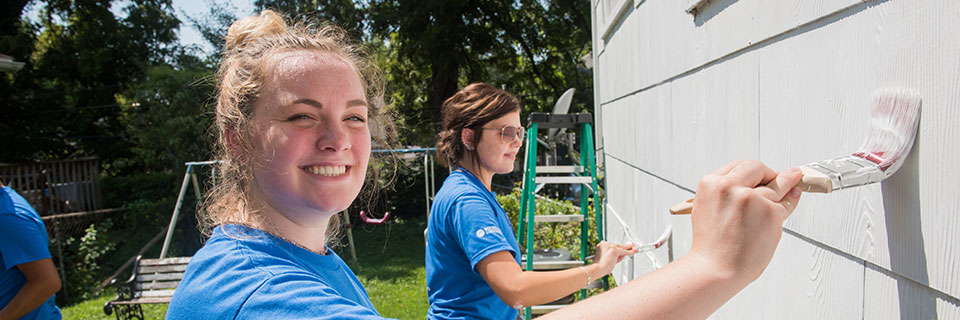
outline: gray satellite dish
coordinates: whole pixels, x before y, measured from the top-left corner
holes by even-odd
[[[569,88],[563,93],[557,101],[553,109],[552,114],[567,114],[569,110],[570,105],[572,101],[572,97],[575,92],[575,88]],[[559,130],[558,128],[549,128],[547,134],[547,140],[553,140],[553,139]]]

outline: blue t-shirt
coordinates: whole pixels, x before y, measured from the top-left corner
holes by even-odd
[[[20,264],[51,258],[48,246],[49,242],[45,227],[40,217],[27,201],[9,187],[3,187],[0,193],[0,261],[3,267],[0,271],[0,308],[7,305],[27,281],[23,274],[16,266]],[[48,299],[36,309],[25,315],[20,319],[61,319],[60,309],[55,305],[55,295]]]
[[[491,191],[487,190],[480,180],[465,170],[459,169],[450,173],[435,197],[428,223],[426,257],[426,269],[429,303],[428,318],[453,319],[516,319],[518,311],[505,303],[496,294],[477,271],[475,266],[482,260],[495,252],[508,251],[520,264],[519,247],[513,233],[511,222]]]
[[[239,225],[224,225],[215,228],[211,237],[190,261],[183,278],[177,288],[167,311],[167,319],[381,319],[360,282],[339,256],[329,249],[327,255],[316,254],[263,231]]]

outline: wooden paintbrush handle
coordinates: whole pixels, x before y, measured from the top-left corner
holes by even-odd
[[[670,208],[670,213],[674,215],[684,215],[692,213],[694,198],[687,199],[689,200],[678,203]]]
[[[833,190],[832,186],[831,179],[821,172],[806,166],[801,166],[800,169],[803,174],[803,177],[797,186],[802,192],[830,193]],[[694,199],[692,198],[676,204],[670,208],[670,213],[674,215],[684,215],[692,213]]]
[[[823,173],[817,170],[804,165],[799,167],[803,176],[800,182],[798,183],[797,188],[804,192],[829,193],[833,190],[831,179]]]

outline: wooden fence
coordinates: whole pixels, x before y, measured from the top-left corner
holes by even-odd
[[[97,211],[102,209],[101,205],[99,178],[99,160],[95,158],[83,158],[79,159],[22,164],[0,164],[0,181],[16,190],[34,207],[41,216],[55,215],[64,213]]]

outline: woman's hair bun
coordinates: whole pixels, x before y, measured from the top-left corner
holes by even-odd
[[[256,43],[251,40],[263,37],[286,33],[288,29],[283,17],[279,14],[271,10],[263,10],[260,15],[250,16],[238,20],[231,25],[227,33],[225,47],[226,51],[237,49],[237,46],[247,43]]]

